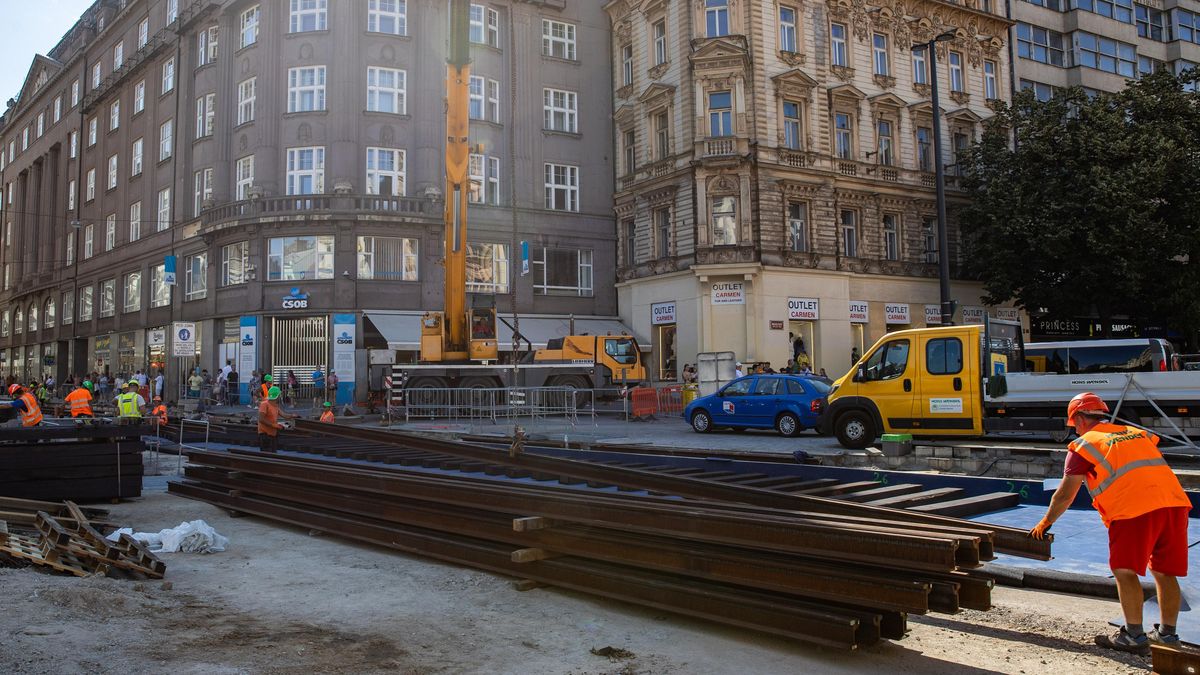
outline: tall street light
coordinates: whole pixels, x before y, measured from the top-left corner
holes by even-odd
[[[941,325],[951,325],[954,311],[953,300],[951,299],[945,198],[944,169],[942,160],[940,106],[938,83],[936,43],[953,41],[956,37],[955,31],[946,31],[927,42],[914,44],[911,49],[915,52],[924,50],[928,55],[931,83],[933,130],[933,142],[936,195],[938,251],[941,316]]]

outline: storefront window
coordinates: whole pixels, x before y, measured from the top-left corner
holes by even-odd
[[[676,324],[656,326],[655,344],[658,360],[658,378],[663,381],[673,381],[677,379],[677,335]]]

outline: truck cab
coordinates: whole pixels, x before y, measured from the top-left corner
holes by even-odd
[[[588,385],[598,387],[646,382],[646,372],[639,346],[631,335],[606,335],[602,336],[582,335],[573,335],[550,340],[546,348],[537,350],[534,355],[534,363],[559,363],[593,367],[592,382]]]
[[[846,374],[835,382],[823,428],[834,433],[843,447],[864,448],[884,433],[977,436],[983,434],[981,380],[979,371],[982,327],[976,325],[914,329],[889,333],[876,342]]]

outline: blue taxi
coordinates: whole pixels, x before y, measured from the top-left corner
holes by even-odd
[[[697,432],[706,433],[718,428],[728,428],[739,431],[746,428],[773,428],[786,437],[796,436],[806,428],[816,428],[826,405],[826,399],[831,390],[831,386],[819,379],[800,375],[759,374],[742,377],[724,386],[714,394],[698,398],[687,405],[681,415]]]

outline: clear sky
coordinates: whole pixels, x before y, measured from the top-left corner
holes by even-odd
[[[95,0],[0,0],[0,90],[0,113],[5,107],[4,102],[18,94],[35,54],[46,54]]]

